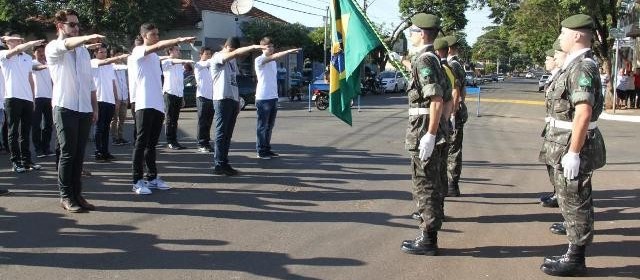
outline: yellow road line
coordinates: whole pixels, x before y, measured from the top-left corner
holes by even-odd
[[[526,100],[522,100],[504,99],[484,98],[480,98],[481,102],[505,103],[519,104],[534,105],[545,105],[545,101]],[[467,102],[472,100],[467,99]]]

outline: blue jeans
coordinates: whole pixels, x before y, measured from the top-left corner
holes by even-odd
[[[215,113],[214,116],[216,124],[215,125],[216,132],[215,139],[215,144],[214,167],[223,167],[228,165],[228,156],[231,140],[239,110],[239,102],[232,99],[213,100],[213,104]]]
[[[256,149],[259,154],[263,154],[271,151],[271,147],[270,143],[271,139],[272,131],[274,127],[277,113],[277,103],[278,99],[276,97],[275,99],[261,100],[256,100],[257,116],[257,131],[256,129],[257,136],[256,145]]]

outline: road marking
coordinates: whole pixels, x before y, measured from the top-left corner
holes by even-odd
[[[545,105],[545,101],[526,100],[502,99],[484,98],[480,98],[481,102],[505,103],[519,104],[534,105]]]

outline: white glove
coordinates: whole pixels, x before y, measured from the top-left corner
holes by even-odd
[[[419,157],[422,161],[426,161],[431,155],[434,149],[436,136],[429,133],[427,133],[420,139],[419,150]]]
[[[456,121],[455,114],[452,114],[450,117],[451,128],[454,129],[455,129]]]
[[[564,169],[564,175],[567,179],[571,180],[578,176],[578,172],[579,174],[580,160],[579,153],[575,153],[570,151],[562,157],[561,162],[562,166]]]
[[[400,61],[402,58],[398,53],[394,52],[389,52],[389,54],[388,55],[390,60],[393,60]]]

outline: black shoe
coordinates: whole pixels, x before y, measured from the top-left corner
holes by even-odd
[[[265,153],[267,155],[271,157],[271,158],[280,157],[280,155],[271,151],[269,151]]]
[[[585,246],[581,246],[569,244],[567,251],[563,256],[545,257],[543,265],[541,266],[541,270],[548,275],[557,276],[581,276],[586,274],[585,253]]]
[[[56,153],[50,150],[45,150],[44,152],[45,156],[49,157],[50,156],[55,156],[56,154]]]
[[[17,173],[23,173],[27,171],[25,167],[21,164],[17,163],[13,163],[12,166],[12,170]]]
[[[554,208],[558,208],[559,207],[557,199],[557,196],[554,194],[553,196],[549,197],[545,200],[543,200],[541,201],[541,205],[544,207]]]
[[[112,154],[108,153],[107,154],[103,154],[105,155],[103,156],[105,161],[112,161],[116,159]]]
[[[39,151],[37,152],[36,153],[36,158],[44,158],[48,156],[43,152]]]
[[[448,186],[448,190],[446,196],[449,197],[459,197],[460,195],[459,187],[457,183],[455,184],[449,184]]]
[[[104,157],[106,156],[101,153],[96,153],[94,157],[96,162],[105,162],[108,160]]]
[[[421,216],[419,212],[414,212],[411,214],[411,218],[418,221],[422,221],[422,220]]]
[[[11,192],[9,190],[5,189],[0,189],[0,196],[3,196],[11,194]]]
[[[84,211],[82,207],[81,207],[74,201],[69,198],[62,198],[60,204],[61,202],[61,207],[69,212],[74,213],[79,213]]]
[[[185,149],[185,147],[177,143],[171,143],[167,145],[168,148],[172,150],[180,150]]]
[[[557,234],[560,235],[566,235],[566,229],[563,223],[553,223],[550,227],[549,229],[551,233]]]
[[[123,144],[120,139],[112,139],[112,144],[115,146],[122,146]]]
[[[540,202],[543,202],[547,200],[555,195],[555,193],[550,193],[546,194],[540,197]]]
[[[232,167],[228,165],[226,166],[215,166],[213,172],[215,175],[219,175],[234,176],[238,174],[238,171],[232,168]]]
[[[97,208],[92,204],[86,201],[82,195],[79,195],[77,196],[78,204],[82,209],[93,211]]]
[[[402,251],[409,254],[421,255],[425,255],[432,256],[437,255],[438,246],[437,245],[437,230],[432,232],[422,232],[416,239],[412,240],[407,240],[403,241],[401,248]]]
[[[29,163],[24,164],[23,167],[28,171],[38,170],[42,169],[42,166],[38,164],[29,162]]]
[[[131,144],[131,142],[125,139],[119,139],[119,140],[122,146],[123,145],[127,145]]]

